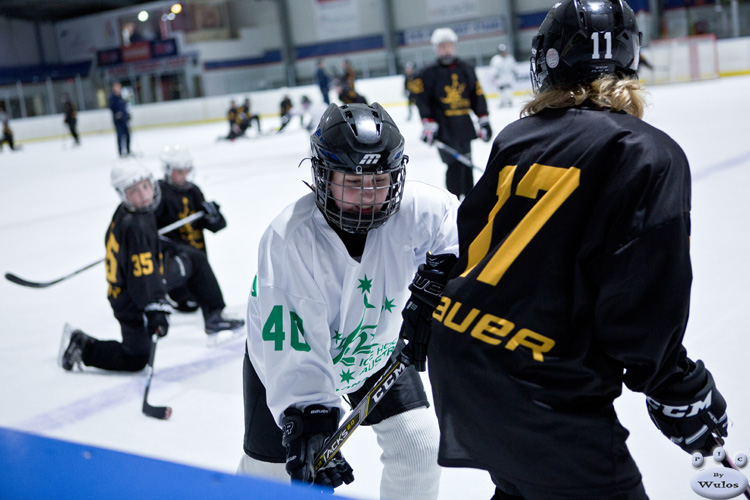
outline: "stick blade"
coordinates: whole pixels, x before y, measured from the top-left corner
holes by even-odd
[[[148,403],[144,402],[142,410],[145,415],[155,418],[163,420],[168,420],[171,416],[172,412],[172,408],[168,406],[162,406],[158,407],[149,405]]]
[[[11,273],[5,273],[4,277],[9,281],[18,285],[33,288],[45,288],[52,285],[56,283],[61,280],[57,280],[50,282],[34,282],[26,280],[15,275]]]

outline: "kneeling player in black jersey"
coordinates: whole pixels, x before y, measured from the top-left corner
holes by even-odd
[[[241,328],[244,320],[228,320],[222,316],[224,304],[216,279],[201,251],[190,253],[179,251],[165,256],[163,245],[169,240],[160,240],[153,211],[160,201],[160,192],[149,170],[134,160],[121,162],[112,170],[111,181],[122,200],[113,217],[105,237],[106,254],[105,259],[108,297],[115,316],[121,326],[123,342],[98,340],[78,330],[65,329],[58,358],[58,364],[67,371],[82,365],[117,371],[140,371],[148,362],[152,335],[165,336],[168,330],[171,308],[166,299],[167,291],[172,288],[187,285],[203,310],[206,333],[213,336],[222,330]]]
[[[536,95],[521,111],[524,117],[506,127],[495,140],[485,173],[463,202],[458,215],[460,254],[431,318],[432,336],[429,346],[429,371],[441,432],[439,464],[488,470],[496,487],[495,499],[647,499],[640,473],[625,443],[629,432],[619,423],[613,404],[624,386],[647,395],[647,411],[661,432],[687,452],[710,453],[727,433],[726,403],[703,362],[690,360],[682,343],[688,317],[692,275],[689,251],[691,174],[685,153],[668,135],[641,120],[645,103],[636,73],[641,36],[633,12],[624,0],[562,0],[551,9],[532,43],[532,76]],[[429,319],[415,330],[430,328]]]
[[[195,250],[207,254],[203,228],[215,233],[226,227],[226,221],[217,202],[206,200],[202,191],[193,181],[194,169],[192,154],[182,145],[166,146],[160,155],[160,158],[165,175],[158,183],[161,194],[161,200],[155,211],[158,226],[163,227],[185,218],[199,211],[203,211],[206,215],[197,221],[186,224],[164,235],[172,241],[167,247],[168,251],[175,252]],[[190,294],[186,286],[170,289],[169,296],[176,310],[182,312],[192,312],[198,309],[198,303]]]

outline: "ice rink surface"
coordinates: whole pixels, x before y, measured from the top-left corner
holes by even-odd
[[[230,473],[234,472],[242,452],[243,420],[241,370],[244,344],[239,340],[214,348],[206,347],[201,314],[173,314],[169,335],[159,344],[149,402],[173,407],[171,421],[152,420],[140,413],[145,374],[112,374],[90,369],[83,373],[62,371],[55,363],[62,328],[66,322],[100,339],[120,339],[119,328],[108,304],[103,264],[47,289],[29,289],[0,279],[0,402],[0,426]],[[691,316],[684,342],[691,357],[705,360],[727,402],[732,425],[726,449],[732,458],[737,452],[750,453],[750,397],[747,359],[750,334],[745,314],[750,308],[750,201],[745,186],[750,186],[750,75],[710,81],[649,88],[649,106],[645,120],[669,133],[686,151],[693,172],[692,251],[694,277]],[[72,148],[70,138],[27,143],[21,152],[0,152],[0,271],[39,281],[55,279],[104,257],[104,234],[119,200],[109,183],[109,171],[117,160],[114,133],[83,136],[81,147]],[[308,136],[295,122],[279,134],[216,142],[228,129],[223,123],[133,131],[133,149],[159,174],[158,153],[164,146],[179,143],[191,149],[196,167],[196,181],[208,199],[218,201],[229,225],[218,234],[206,233],[209,256],[231,314],[242,317],[256,267],[257,243],[267,224],[282,208],[309,190],[301,181],[310,179],[309,163],[298,164],[309,154]],[[616,404],[621,421],[632,432],[628,444],[643,474],[646,489],[652,499],[700,499],[688,486],[694,473],[689,456],[667,441],[649,421],[643,395],[625,391]],[[380,469],[379,450],[370,428],[359,428],[342,449],[355,471],[356,481],[336,492],[365,500],[378,498]],[[407,122],[405,105],[387,107],[406,137],[407,177],[444,187],[444,168],[435,151],[419,141],[421,128],[417,117]],[[440,499],[491,498],[494,488],[485,472],[461,469],[443,469]],[[517,118],[522,98],[514,109],[498,109],[496,98],[489,101],[491,122],[495,133]],[[473,142],[473,161],[484,168],[491,144]],[[261,121],[265,131],[279,125],[277,117]]]

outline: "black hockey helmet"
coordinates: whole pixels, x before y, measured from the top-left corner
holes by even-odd
[[[605,74],[614,74],[636,77],[638,65],[642,34],[638,29],[634,13],[625,0],[561,0],[550,10],[532,41],[531,78],[535,90],[568,86],[592,81]]]
[[[349,233],[363,234],[382,225],[399,210],[403,192],[406,164],[409,158],[404,154],[404,138],[390,116],[376,101],[370,105],[360,104],[330,105],[321,118],[318,128],[311,136],[312,170],[317,206],[329,222]],[[352,212],[340,210],[337,205],[331,191],[331,183],[334,172],[356,175],[390,175],[390,186],[376,189],[389,189],[381,210]],[[365,198],[365,190],[376,188],[366,186],[363,182],[361,197]]]

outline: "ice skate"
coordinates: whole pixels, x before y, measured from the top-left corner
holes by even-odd
[[[220,310],[207,316],[205,323],[205,331],[207,335],[207,347],[213,347],[230,341],[245,335],[245,331],[244,326],[246,321],[239,319],[225,318]]]
[[[82,357],[83,349],[86,344],[90,342],[92,338],[85,334],[80,330],[73,330],[69,324],[65,324],[58,356],[58,365],[67,371],[71,371],[75,366],[81,371],[83,366]]]

